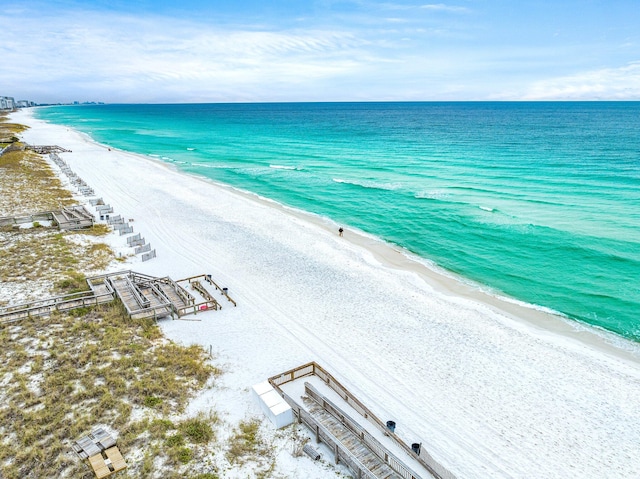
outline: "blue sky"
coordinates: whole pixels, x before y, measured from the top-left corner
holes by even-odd
[[[640,100],[640,0],[492,0],[424,1],[316,0],[157,1],[145,0],[56,1],[7,0],[0,30],[0,94],[42,102],[93,101],[138,103],[142,102],[369,101],[425,100]]]

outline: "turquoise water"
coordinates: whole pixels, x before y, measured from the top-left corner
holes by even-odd
[[[551,103],[381,103],[102,105],[37,109],[37,117],[84,131],[98,141],[122,149],[153,156],[175,164],[181,170],[226,183],[363,230],[405,248],[449,270],[525,302],[549,308],[640,342],[640,102]]]

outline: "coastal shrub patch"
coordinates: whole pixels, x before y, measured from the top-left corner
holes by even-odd
[[[85,235],[92,236],[102,236],[107,235],[110,231],[109,226],[105,224],[99,223],[95,223],[92,227],[79,230],[75,231],[75,234]]]
[[[260,436],[259,432],[260,422],[255,419],[241,421],[228,441],[229,445],[226,454],[227,460],[233,464],[243,464],[248,461],[263,462],[273,458],[272,452]]]
[[[150,408],[154,408],[162,404],[163,400],[160,398],[152,396],[146,396],[143,402],[145,406]]]
[[[214,436],[213,430],[209,422],[217,422],[217,417],[207,419],[201,415],[198,417],[186,420],[181,423],[179,427],[180,431],[193,443],[198,444],[205,444],[211,441]]]
[[[11,191],[11,195],[0,195],[0,216],[15,216],[43,211],[49,211],[57,209],[61,206],[69,206],[76,203],[70,191],[63,188],[62,184],[45,159],[36,153],[20,148],[11,147],[11,151],[6,151],[0,158],[0,191]]]
[[[181,433],[177,433],[170,436],[166,439],[166,445],[169,447],[177,447],[182,446],[186,443],[184,437]]]
[[[184,448],[179,449],[178,455],[178,459],[182,464],[186,464],[190,462],[192,460],[193,456],[193,452],[190,448],[186,447],[182,447]]]
[[[166,416],[150,420],[134,420],[132,415],[140,398],[134,384],[149,384],[166,374],[157,355],[163,352],[164,338],[149,339],[142,333],[151,326],[142,322],[129,320],[118,304],[96,306],[84,320],[61,314],[0,327],[0,378],[12,374],[11,386],[3,389],[0,405],[1,455],[12,458],[11,464],[0,460],[0,472],[5,479],[53,476],[82,477],[89,466],[73,456],[67,456],[68,442],[88,433],[99,424],[105,424],[121,433],[118,442],[125,457],[129,450],[159,445],[169,431],[176,431],[173,436],[172,452],[159,448],[156,457],[164,456],[178,465],[192,462],[198,453],[194,450],[184,451],[186,442],[203,445],[214,437],[209,418],[201,417],[180,422],[177,427]],[[214,369],[210,368],[210,376],[202,375],[207,366],[202,364],[194,369],[193,358],[207,359],[206,351],[192,351],[187,365],[178,365],[184,376],[172,378],[169,392],[160,389],[151,396],[144,396],[161,405],[161,414],[174,415],[181,412],[189,397],[209,380]],[[125,351],[131,348],[135,344],[135,354],[143,358],[142,367],[129,368]],[[160,466],[151,460],[140,465],[130,464],[131,473],[146,467],[153,471]],[[102,340],[115,331],[121,340],[112,342]],[[188,370],[196,371],[197,375],[189,376]],[[188,357],[178,354],[178,359]]]
[[[90,289],[86,281],[84,274],[76,271],[66,271],[62,279],[55,283],[56,290],[63,294],[68,294],[80,292],[89,291]]]
[[[218,416],[196,418],[194,422],[176,420],[191,397],[222,372],[210,364],[208,355],[202,348],[178,346],[167,340],[154,320],[130,320],[121,302],[115,302],[76,310],[71,314],[57,312],[46,318],[32,318],[0,327],[0,475],[4,479],[26,479],[46,477],[93,477],[90,466],[70,451],[70,443],[101,425],[113,429],[117,435],[118,445],[128,463],[127,477],[187,478],[195,462],[209,460],[206,444],[215,439],[213,428]],[[61,294],[88,290],[84,275],[104,268],[113,259],[114,253],[96,237],[111,231],[104,225],[75,232],[59,232],[52,228],[1,228],[0,233],[0,281],[17,283],[35,291],[33,300],[49,289]],[[64,188],[44,159],[15,142],[9,151],[0,156],[0,216],[15,216],[75,204],[72,194]],[[0,114],[0,141],[13,137],[20,130],[4,122]],[[0,298],[0,305],[14,298]],[[174,437],[175,443],[168,446],[165,442]]]

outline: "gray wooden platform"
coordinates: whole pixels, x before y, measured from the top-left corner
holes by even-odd
[[[66,207],[56,211],[52,211],[53,218],[61,230],[74,230],[86,228],[93,226],[95,219],[93,215],[81,205],[70,207]]]
[[[215,302],[196,303],[195,298],[185,289],[169,277],[159,278],[130,271],[124,271],[86,278],[91,291],[52,297],[21,304],[0,308],[0,323],[10,323],[31,317],[46,316],[56,311],[66,311],[113,301],[117,297],[121,300],[130,317],[137,319],[151,317],[155,319],[168,316],[177,317],[213,309]]]
[[[92,227],[96,219],[83,205],[75,205],[52,211],[41,212],[13,217],[0,217],[0,226],[11,226],[18,225],[40,221],[51,221],[57,225],[62,230],[75,230]]]
[[[337,419],[316,402],[307,396],[303,400],[307,409],[318,422],[319,422],[340,441],[343,446],[375,475],[378,479],[403,479],[399,475],[394,472],[390,467],[381,460],[367,447],[362,442],[358,436],[349,430]]]

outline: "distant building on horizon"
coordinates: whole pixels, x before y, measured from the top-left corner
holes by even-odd
[[[38,105],[34,102],[29,100],[21,100],[17,101],[12,97],[4,96],[0,96],[0,111],[11,111],[20,108],[32,107]]]
[[[12,97],[0,96],[0,110],[14,110],[16,107],[16,103],[14,98]]]

